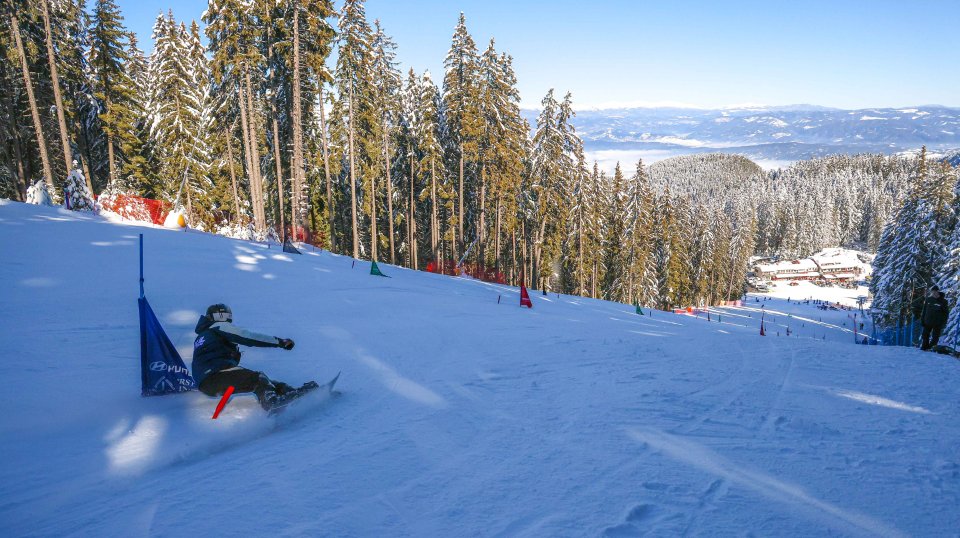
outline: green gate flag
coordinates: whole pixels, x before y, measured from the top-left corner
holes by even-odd
[[[386,277],[380,270],[376,262],[377,261],[372,261],[370,272],[371,275]]]
[[[639,304],[640,303],[636,303],[636,314],[643,315],[645,315],[644,314]]]

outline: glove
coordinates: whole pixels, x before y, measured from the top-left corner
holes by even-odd
[[[290,339],[279,338],[279,347],[285,350],[292,350],[294,346],[294,341]]]

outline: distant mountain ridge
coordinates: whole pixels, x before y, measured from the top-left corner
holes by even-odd
[[[588,153],[613,151],[633,153],[661,158],[677,155],[708,152],[737,153],[758,160],[792,161],[836,154],[874,153],[891,154],[914,150],[924,145],[932,152],[950,153],[960,146],[960,109],[935,105],[894,108],[875,108],[844,110],[803,104],[783,106],[759,106],[747,105],[716,109],[668,107],[660,108],[620,108],[579,110],[573,121]],[[537,112],[528,110],[526,114],[534,126]]]

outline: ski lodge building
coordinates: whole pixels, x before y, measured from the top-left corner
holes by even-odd
[[[858,258],[854,255],[849,254],[839,249],[827,249],[808,258],[770,263],[761,263],[754,266],[753,271],[756,276],[765,280],[776,281],[789,281],[804,280],[843,284],[851,284],[860,278],[863,273],[863,267]]]

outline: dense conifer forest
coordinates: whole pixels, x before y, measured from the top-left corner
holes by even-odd
[[[0,196],[23,201],[43,190],[58,204],[67,192],[74,209],[95,207],[92,198],[129,194],[178,204],[191,227],[254,240],[289,235],[353,257],[451,273],[457,269],[534,288],[660,308],[727,301],[741,296],[750,255],[805,256],[834,245],[878,252],[873,291],[882,324],[908,317],[917,293],[936,281],[956,299],[960,242],[956,168],[926,156],[838,156],[799,162],[786,169],[765,171],[744,157],[710,154],[671,158],[654,164],[622,163],[610,173],[589,162],[575,128],[574,96],[550,91],[542,98],[534,126],[523,118],[512,57],[493,40],[476,42],[463,15],[450,23],[453,31],[442,74],[398,70],[397,46],[379,22],[367,19],[363,0],[347,0],[338,12],[330,0],[210,0],[201,21],[179,21],[172,12],[157,15],[151,55],[145,55],[113,0],[4,0],[0,25],[0,133]],[[956,336],[960,322],[954,309],[949,332]]]

